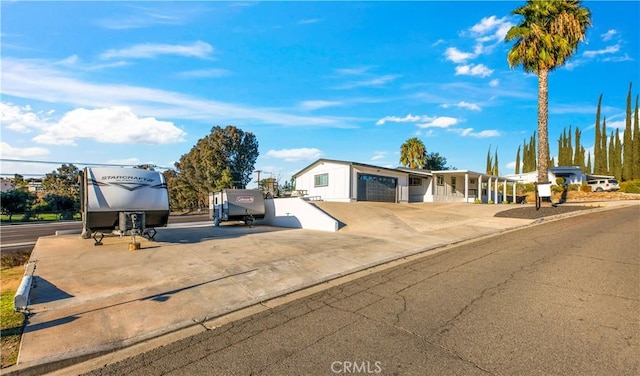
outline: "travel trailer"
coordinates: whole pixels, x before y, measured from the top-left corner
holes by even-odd
[[[227,189],[215,192],[210,192],[209,197],[209,214],[215,226],[219,226],[221,221],[242,221],[251,226],[255,219],[264,219],[265,213],[265,208],[263,192],[259,190],[243,189]]]
[[[117,231],[121,234],[129,232],[147,236],[152,239],[155,235],[155,227],[166,227],[170,213],[168,189],[164,176],[159,172],[133,168],[92,168],[86,167],[82,173],[81,206],[83,227],[82,236],[88,239],[93,235],[97,245],[103,238],[96,239],[95,235],[111,231]]]

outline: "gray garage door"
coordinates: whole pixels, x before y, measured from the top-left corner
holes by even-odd
[[[357,201],[395,202],[396,202],[396,196],[397,178],[367,174],[358,174],[358,192]]]

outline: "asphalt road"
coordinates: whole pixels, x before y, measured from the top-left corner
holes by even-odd
[[[3,248],[18,244],[29,244],[33,245],[39,237],[54,235],[56,231],[71,230],[76,230],[81,231],[82,225],[80,221],[61,221],[59,222],[30,223],[10,224],[0,226],[0,242]],[[209,220],[206,213],[201,215],[170,216],[169,221],[169,225],[178,223],[197,222]]]
[[[94,371],[90,375],[247,375],[251,374],[292,375],[378,374],[383,375],[637,375],[640,371],[640,329],[638,323],[640,308],[640,216],[636,207],[585,214],[506,233],[500,236],[459,245],[443,252],[397,266],[221,326]]]

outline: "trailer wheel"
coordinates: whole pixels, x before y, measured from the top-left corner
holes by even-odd
[[[214,226],[218,227],[220,225],[220,221],[218,217],[214,217]]]

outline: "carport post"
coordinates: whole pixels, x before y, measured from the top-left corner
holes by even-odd
[[[464,186],[465,184],[464,194],[465,202],[468,202],[468,194],[469,176],[468,172],[465,172],[465,177]]]
[[[494,187],[494,205],[497,204],[498,204],[498,190],[499,180],[497,177],[496,180]]]

